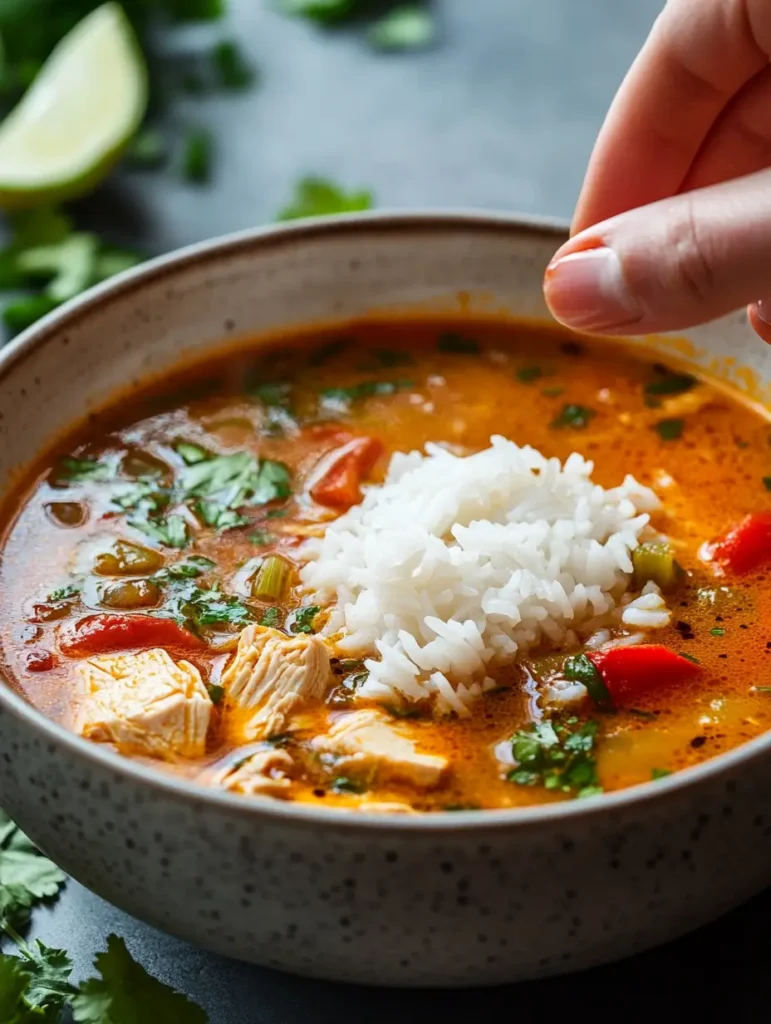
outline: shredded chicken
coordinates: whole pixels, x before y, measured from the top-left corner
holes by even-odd
[[[418,787],[429,788],[438,784],[448,763],[445,757],[419,753],[412,741],[395,730],[380,712],[370,710],[364,710],[337,718],[326,733],[313,739],[313,748],[323,754],[333,755],[337,769],[376,777],[379,783],[390,780],[407,782]]]
[[[174,662],[165,650],[153,649],[146,652],[93,657],[77,665],[78,699],[74,728],[86,738],[100,742],[113,742],[120,751],[171,760],[180,757],[198,757],[204,754],[212,707],[212,703],[198,669],[186,661]]]
[[[268,750],[261,750],[234,766],[230,765],[217,774],[212,781],[212,784],[240,794],[251,796],[265,796],[279,798],[288,798],[292,783],[291,773],[295,765],[290,755],[284,750],[273,748]]]
[[[239,710],[247,714],[239,720],[238,731],[243,740],[261,739],[285,731],[292,716],[307,702],[324,698],[332,681],[329,652],[323,640],[314,635],[300,634],[291,638],[273,628],[252,625],[241,632],[236,658],[223,675],[221,682],[226,694],[228,713]]]

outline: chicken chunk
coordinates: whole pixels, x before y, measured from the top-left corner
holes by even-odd
[[[314,635],[302,634],[290,637],[273,628],[255,625],[245,628],[241,634],[235,659],[223,675],[221,683],[225,691],[229,718],[238,720],[237,730],[243,740],[261,739],[285,731],[290,719],[304,704],[325,697],[332,680],[329,652],[323,640]]]
[[[100,742],[113,742],[120,751],[171,760],[180,757],[198,757],[204,754],[212,707],[211,700],[197,668],[186,661],[174,662],[164,649],[153,649],[140,653],[96,656],[80,663],[77,668],[78,698],[74,727],[83,737]]]
[[[235,766],[230,765],[215,776],[213,784],[236,793],[252,796],[266,796],[278,798],[288,798],[292,783],[291,773],[295,765],[290,755],[284,750],[274,748],[257,752]]]
[[[411,740],[394,729],[380,712],[372,710],[363,710],[337,718],[326,733],[313,739],[313,746],[318,752],[334,756],[337,768],[377,778],[378,782],[401,781],[423,788],[430,788],[438,784],[447,766],[447,761],[444,757],[419,753]]]

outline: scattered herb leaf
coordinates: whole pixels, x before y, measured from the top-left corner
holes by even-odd
[[[771,476],[766,476],[762,478],[762,482],[766,490],[771,491]]]
[[[241,90],[251,85],[254,79],[254,72],[237,43],[231,40],[225,40],[218,43],[214,48],[212,56],[214,65],[223,88],[231,90]]]
[[[331,787],[334,792],[341,793],[346,793],[359,794],[365,792],[368,787],[359,781],[345,777],[338,777],[333,782]]]
[[[684,423],[683,419],[672,418],[659,421],[656,425],[655,428],[661,440],[667,442],[679,439],[682,435],[684,427]]]
[[[265,609],[258,623],[263,627],[274,628],[278,626],[279,618],[279,610],[275,607],[270,607]]]
[[[555,723],[545,720],[535,723],[528,729],[519,732],[512,738],[512,754],[518,766],[508,774],[508,780],[520,785],[543,785],[546,789],[559,791],[578,797],[595,795],[601,791],[597,775],[595,758],[592,753],[599,723],[589,720],[580,725],[577,718],[569,718],[563,723]]]
[[[372,192],[363,190],[358,192],[347,193],[329,180],[315,177],[306,177],[297,184],[294,198],[291,203],[282,209],[276,219],[282,221],[298,219],[309,217],[363,211],[372,208],[374,202]]]
[[[376,49],[392,51],[423,49],[432,45],[436,38],[436,24],[431,12],[426,7],[415,4],[405,4],[392,9],[374,24],[368,31],[367,38],[370,44]]]
[[[583,683],[590,697],[600,709],[613,710],[613,700],[599,671],[589,657],[584,653],[570,656],[564,661],[563,672],[566,679]]]
[[[585,428],[596,414],[595,410],[578,404],[565,404],[560,412],[551,423],[550,426],[554,429],[570,428],[579,429]]]
[[[220,704],[224,698],[225,692],[223,687],[217,684],[207,684],[207,690],[212,703],[212,704],[216,706]]]
[[[290,627],[292,633],[303,633],[310,634],[314,632],[314,620],[321,610],[319,606],[314,605],[298,609],[295,613],[292,623]]]
[[[211,133],[206,129],[199,127],[189,130],[185,140],[182,167],[183,178],[190,183],[201,184],[208,182],[211,178],[214,152],[214,142]]]
[[[56,603],[73,599],[78,597],[81,592],[79,587],[73,584],[69,584],[55,590],[50,593],[46,599],[49,602]]]
[[[698,658],[683,651],[680,651],[678,655],[695,664],[702,664]]]
[[[543,375],[543,371],[541,367],[536,365],[528,365],[522,367],[517,371],[516,376],[519,381],[523,383],[530,383],[542,377]]]
[[[646,383],[644,389],[644,394],[649,397],[654,396],[670,396],[684,393],[693,388],[698,382],[694,377],[688,374],[671,372],[667,372]]]
[[[726,632],[725,628],[719,627],[714,627],[709,630],[710,635],[717,637],[723,637]]]
[[[24,926],[28,920],[30,908],[40,901],[56,896],[65,880],[65,875],[58,867],[40,853],[32,843],[18,828],[4,812],[0,809],[0,927],[9,926],[17,929]]]
[[[658,768],[654,767],[651,771],[651,780],[657,780],[666,777],[672,774],[672,770],[664,768]]]

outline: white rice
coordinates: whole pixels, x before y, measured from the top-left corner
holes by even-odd
[[[632,575],[631,551],[637,546],[659,501],[653,492],[628,475],[621,486],[606,490],[592,482],[593,464],[574,452],[563,464],[497,435],[487,450],[462,458],[435,444],[426,445],[426,453],[394,454],[384,485],[369,487],[362,503],[328,525],[323,538],[309,539],[303,546],[302,582],[315,603],[332,606],[325,633],[335,636],[341,655],[367,657],[369,676],[357,692],[360,697],[385,701],[432,699],[438,712],[468,713],[468,705],[492,684],[487,667],[508,663],[541,644],[557,647],[575,643],[581,628],[623,621],[632,627],[661,619],[664,601],[651,591],[620,609]]]

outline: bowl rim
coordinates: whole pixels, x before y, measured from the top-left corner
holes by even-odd
[[[259,800],[211,788],[131,759],[82,738],[40,711],[0,678],[0,708],[43,739],[64,749],[82,763],[99,765],[172,799],[266,822],[296,827],[315,826],[343,832],[369,831],[411,834],[497,831],[501,829],[529,830],[548,824],[566,826],[578,819],[612,816],[639,805],[669,801],[771,750],[771,731],[706,761],[664,777],[584,800],[569,800],[510,809],[443,811],[412,815],[388,815],[273,800]],[[568,224],[564,219],[482,209],[420,209],[412,210],[380,210],[307,219],[247,229],[180,248],[121,273],[48,314],[0,350],[0,380],[32,351],[42,347],[96,308],[194,265],[255,248],[299,244],[322,235],[355,235],[375,231],[458,231],[464,228],[520,236],[529,234],[553,239],[556,247],[567,238]]]

